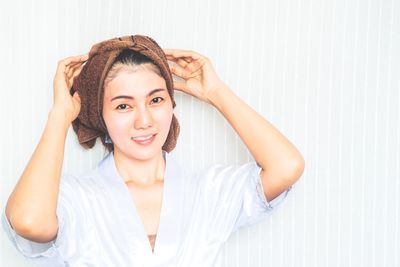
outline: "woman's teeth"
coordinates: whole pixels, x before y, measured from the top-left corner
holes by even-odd
[[[149,139],[154,135],[147,135],[149,136],[139,137],[133,138],[133,140],[144,141]]]

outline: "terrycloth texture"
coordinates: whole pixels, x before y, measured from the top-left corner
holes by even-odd
[[[104,91],[103,84],[106,76],[117,56],[125,49],[132,49],[150,58],[159,68],[161,73],[165,80],[168,92],[172,100],[174,108],[176,105],[173,97],[174,93],[172,75],[169,68],[165,54],[158,44],[150,37],[139,35],[134,35],[110,39],[93,45],[89,53],[89,57],[80,74],[74,79],[74,83],[71,89],[71,96],[76,90],[79,94],[81,99],[81,108],[78,117],[72,122],[73,128],[78,137],[79,143],[86,148],[92,148],[95,144],[97,137],[101,137],[102,142],[109,150],[112,149],[112,145],[104,143],[104,138],[107,131],[105,123],[102,117],[102,111]],[[180,129],[178,121],[173,114],[171,126],[167,139],[162,149],[169,152],[175,148]]]

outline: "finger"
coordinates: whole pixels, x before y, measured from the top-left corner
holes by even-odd
[[[67,78],[73,82],[76,76],[78,76],[81,72],[82,68],[77,69],[79,70],[74,71],[71,75],[72,76],[70,76]]]
[[[68,76],[69,71],[70,73],[71,67],[70,65],[63,65],[65,64],[60,62],[58,66],[56,71],[56,75],[63,75]]]
[[[70,74],[71,72],[71,70],[75,70],[75,69],[79,68],[87,63],[87,61],[79,61],[77,62],[72,62],[66,66],[65,71],[66,74]]]
[[[81,102],[81,100],[78,92],[76,90],[73,95],[74,100],[75,98],[80,104]]]
[[[79,69],[83,67],[85,62],[81,62],[76,64],[75,64],[69,68],[67,75],[68,79],[69,78],[78,70],[76,69]]]
[[[83,68],[79,68],[73,75],[71,79],[74,81],[75,77],[77,77],[81,72]]]
[[[173,55],[173,56],[177,54],[187,53],[188,54],[199,54],[191,50],[181,49],[177,49],[167,48],[162,50],[164,51],[164,52],[166,56],[171,55],[169,56]]]
[[[179,91],[186,92],[186,87],[185,83],[177,82],[174,81],[173,85],[174,89]]]
[[[171,58],[188,57],[194,59],[198,59],[202,57],[204,57],[203,56],[196,52],[190,50],[174,49],[163,49],[164,53],[165,53],[167,58]]]
[[[178,59],[177,59],[176,63],[180,66],[184,68],[189,64],[189,61],[185,60],[184,58],[180,58]]]
[[[64,66],[68,66],[66,65],[82,62],[87,61],[88,57],[88,54],[83,54],[85,55],[80,55],[76,56],[68,57],[64,59],[59,61],[59,65]]]
[[[186,68],[190,70],[189,71],[193,73],[199,71],[201,72],[202,67],[203,67],[206,62],[204,60],[200,59],[195,61],[194,61],[187,65]]]
[[[168,60],[176,62],[177,60],[182,59],[186,61],[186,62],[190,62],[197,59],[198,58],[196,58],[185,56],[180,57],[178,56],[167,55],[166,57],[167,59]]]
[[[77,68],[81,66],[87,62],[85,61],[79,61],[77,62],[72,62],[66,66],[65,73],[69,74],[71,71],[72,70]]]
[[[172,61],[178,64],[180,67],[188,69],[191,72],[195,72],[202,68],[206,62],[206,59],[204,58],[199,58],[198,60],[194,60],[192,59],[188,60],[187,58],[175,58],[170,61]]]
[[[78,76],[83,68],[83,65],[80,66],[80,67],[73,69],[73,70],[70,75],[69,77],[68,75],[68,80],[69,80],[72,87],[74,80],[74,79],[77,75]]]
[[[80,72],[84,65],[85,64],[79,64],[81,65],[76,65],[76,66],[69,69],[68,73],[65,74],[66,77],[68,81],[74,78],[77,74],[77,72]]]
[[[59,74],[65,72],[66,69],[68,65],[72,62],[83,62],[87,60],[88,58],[88,54],[84,54],[84,55],[75,56],[66,58],[64,59],[59,61],[58,63],[56,72]]]
[[[84,66],[85,65],[83,65],[79,67],[76,71],[73,76],[74,77],[78,76],[81,72]]]
[[[74,65],[75,64],[68,64],[65,68],[64,72],[67,77],[70,77],[70,74],[73,69]]]
[[[173,56],[167,55],[167,57],[166,55],[167,59],[175,62],[178,60],[183,60],[189,63],[189,62],[193,61],[193,58],[189,57],[182,57],[176,58]]]
[[[191,72],[186,69],[183,68],[178,65],[172,65],[171,67],[170,65],[171,72],[176,75],[182,78],[186,79],[191,77]]]
[[[70,65],[69,63],[67,67],[75,67],[79,65],[85,64],[87,61],[78,61],[76,62],[71,62]]]

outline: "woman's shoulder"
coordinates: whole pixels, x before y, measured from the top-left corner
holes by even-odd
[[[196,171],[196,174],[201,176],[210,173],[215,173],[215,174],[219,173],[223,173],[228,174],[229,172],[246,171],[250,170],[250,169],[254,168],[257,163],[256,162],[238,163],[213,162],[215,163],[210,163],[201,168]]]
[[[91,180],[95,179],[99,176],[97,171],[96,169],[92,169],[92,170],[80,174],[76,174],[71,172],[63,172],[61,175],[61,176],[60,182],[69,183],[67,182],[72,182],[85,183]]]
[[[195,179],[199,185],[208,186],[215,186],[218,184],[224,185],[222,184],[234,183],[239,180],[238,177],[243,177],[254,176],[258,175],[260,168],[254,160],[250,162],[242,163],[225,163],[223,162],[211,163],[200,169],[195,172]]]
[[[98,182],[101,178],[96,169],[94,169],[81,174],[74,174],[70,172],[63,172],[60,179],[60,191],[63,191],[76,193],[79,191],[84,194],[94,190],[103,188],[102,184]]]

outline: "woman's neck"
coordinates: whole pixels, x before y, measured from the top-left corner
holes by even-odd
[[[165,168],[166,168],[163,154],[164,152],[162,151],[156,156],[150,159],[146,160],[135,159],[127,156],[119,151],[114,151],[114,158],[116,167],[120,175],[124,180],[125,183],[132,183],[138,186],[142,186],[147,187],[163,181],[164,179]]]

